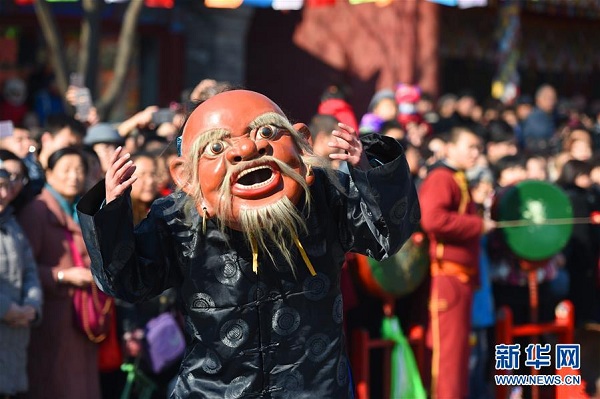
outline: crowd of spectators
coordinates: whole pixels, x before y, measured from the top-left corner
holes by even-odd
[[[0,272],[10,274],[20,269],[24,277],[14,282],[15,296],[0,292],[0,359],[9,359],[19,377],[0,380],[0,396],[27,392],[25,398],[118,398],[126,382],[120,369],[98,371],[97,353],[101,345],[93,344],[75,328],[69,298],[72,288],[94,284],[74,207],[79,197],[103,178],[111,158],[119,146],[129,152],[139,178],[130,190],[136,223],[144,218],[153,200],[173,192],[174,186],[169,173],[169,162],[177,156],[176,139],[189,108],[173,103],[169,119],[157,121],[158,106],[146,107],[120,123],[98,121],[94,111],[86,121],[71,117],[52,83],[29,98],[24,82],[16,78],[5,82],[0,103],[0,120],[10,120],[15,128],[0,140],[0,236],[11,235],[9,252],[19,255],[0,258]],[[533,96],[522,95],[511,105],[492,100],[480,101],[470,92],[444,94],[436,98],[413,85],[401,84],[375,92],[365,113],[357,114],[339,86],[327,87],[321,99],[315,99],[315,114],[310,124],[314,152],[327,158],[331,153],[331,133],[340,121],[356,128],[359,135],[382,134],[395,138],[403,145],[415,185],[420,188],[432,171],[452,157],[460,129],[470,132],[478,151],[475,163],[464,170],[474,211],[482,220],[491,220],[493,205],[503,190],[527,179],[542,180],[562,188],[572,202],[575,217],[585,217],[600,209],[600,110],[579,98],[561,98],[551,85],[542,85]],[[477,345],[488,338],[493,345],[494,313],[502,304],[512,308],[517,323],[528,322],[528,291],[526,274],[502,246],[501,239],[491,223],[481,237],[478,278],[472,312],[461,321],[472,328],[469,337],[477,360],[471,363],[470,397],[478,398],[490,396],[490,345]],[[565,298],[574,302],[577,327],[600,322],[599,232],[597,225],[577,224],[566,247],[538,268],[538,282],[541,294],[540,320],[552,319],[556,304]],[[124,361],[135,362],[156,384],[153,397],[166,398],[177,364],[156,374],[144,361],[144,328],[149,319],[163,312],[174,312],[177,296],[167,292],[151,304],[137,305],[117,302],[116,315],[118,336]],[[365,316],[364,309],[379,303],[364,292],[349,264],[344,299],[350,328],[367,326],[376,336],[381,312],[376,310]],[[184,103],[198,102],[231,87],[228,83],[205,80],[185,96]],[[11,330],[17,327],[31,332],[26,370],[27,349],[20,343],[21,360],[5,356]],[[419,295],[409,304],[427,314],[428,296]],[[73,264],[72,241],[87,267]],[[404,317],[403,324],[428,323],[427,318]],[[334,167],[344,171],[344,162],[335,162]],[[426,195],[436,195],[429,186]],[[38,273],[30,273],[35,263]],[[66,97],[76,102],[72,93]]]

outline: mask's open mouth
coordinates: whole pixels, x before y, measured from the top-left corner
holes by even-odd
[[[269,184],[275,177],[273,171],[269,165],[263,165],[251,168],[242,171],[237,177],[236,185],[237,184],[244,186],[248,188],[258,188]]]
[[[268,163],[252,166],[240,172],[236,175],[232,176],[232,194],[245,199],[256,199],[268,197],[276,191],[281,181],[281,173],[279,168],[275,162],[269,162]]]

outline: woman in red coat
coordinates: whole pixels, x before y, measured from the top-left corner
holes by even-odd
[[[44,317],[40,326],[32,329],[28,354],[29,392],[26,398],[100,399],[100,392],[97,361],[97,344],[93,343],[75,326],[72,301],[74,287],[86,287],[93,282],[89,266],[89,260],[78,223],[74,219],[74,205],[84,186],[87,167],[82,154],[76,149],[66,148],[57,151],[49,157],[46,175],[47,183],[40,195],[21,210],[19,220],[30,242],[38,268],[44,296],[43,312]],[[85,268],[75,266],[67,237],[69,232],[85,264]]]

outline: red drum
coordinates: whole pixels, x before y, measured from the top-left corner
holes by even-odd
[[[424,281],[429,269],[429,262],[428,249],[429,241],[423,232],[418,231],[414,233],[397,253],[385,260],[379,261],[360,255],[356,255],[359,279],[367,291],[371,294],[386,300],[392,298],[398,298],[412,293]]]

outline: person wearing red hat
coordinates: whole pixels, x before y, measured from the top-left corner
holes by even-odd
[[[321,101],[318,107],[317,113],[320,114],[331,115],[341,122],[351,127],[355,133],[359,131],[359,126],[353,109],[346,99],[345,95],[340,87],[335,85],[331,85],[326,89],[321,98]]]
[[[418,86],[405,84],[400,83],[396,88],[395,97],[398,104],[398,110],[397,119],[406,132],[407,140],[414,146],[418,148],[421,147],[426,136],[431,133],[431,129],[429,125],[418,111],[417,104],[421,97],[421,91]]]

